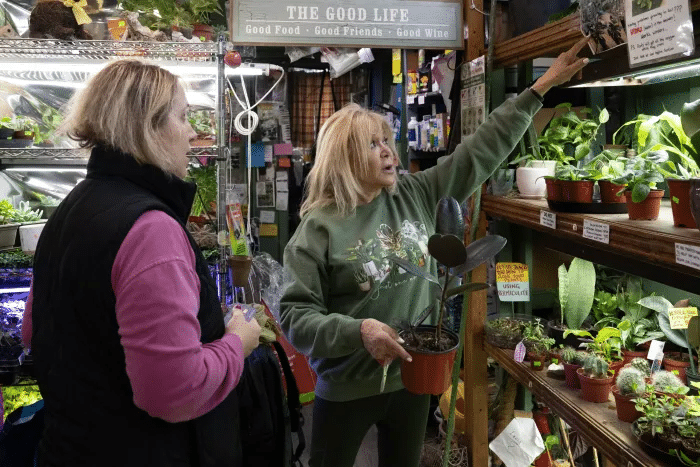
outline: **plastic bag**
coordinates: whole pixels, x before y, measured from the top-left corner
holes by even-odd
[[[280,322],[280,302],[283,294],[287,287],[291,282],[282,265],[278,262],[268,253],[262,252],[254,255],[250,276],[250,282],[253,296],[252,299],[255,303],[265,303],[278,323]]]

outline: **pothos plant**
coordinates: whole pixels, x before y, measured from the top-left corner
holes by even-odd
[[[437,319],[433,347],[441,348],[442,332],[447,299],[463,292],[485,289],[489,285],[484,283],[472,283],[458,284],[459,277],[475,268],[500,251],[506,245],[506,239],[496,235],[489,235],[465,246],[463,242],[465,228],[460,205],[454,198],[443,198],[438,203],[437,212],[436,233],[430,237],[427,246],[429,254],[444,267],[444,277],[442,281],[435,275],[426,271],[415,263],[392,254],[386,258],[410,274],[423,278],[435,285],[433,299],[434,303],[428,306],[413,323],[409,323],[409,330],[416,341],[420,341],[415,333],[415,328],[437,310]]]
[[[626,185],[631,194],[631,198],[633,202],[638,203],[645,200],[650,192],[657,187],[657,183],[663,182],[666,177],[672,177],[676,172],[676,165],[669,158],[668,152],[664,149],[648,152],[634,156],[627,161],[623,174],[619,177],[611,181],[619,185]]]

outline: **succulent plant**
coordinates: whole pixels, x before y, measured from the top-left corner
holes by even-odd
[[[650,377],[651,375],[650,367],[649,362],[646,358],[640,357],[634,357],[626,366],[633,367],[637,369],[642,372],[644,377]]]
[[[574,359],[574,363],[579,365],[583,365],[585,361],[590,355],[588,352],[582,351],[577,351]]]
[[[577,356],[577,352],[574,348],[570,347],[566,346],[568,347],[565,347],[561,350],[560,355],[563,361],[570,364],[574,364]]]
[[[620,394],[622,395],[641,394],[645,391],[645,378],[643,373],[637,368],[630,366],[625,366],[618,372],[616,380],[616,385]]]
[[[672,372],[664,370],[660,370],[655,373],[652,377],[652,384],[657,391],[664,392],[671,392],[675,393],[680,388],[685,387],[685,386],[680,378]]]
[[[583,367],[585,374],[592,378],[604,378],[607,376],[608,368],[608,364],[603,358],[594,355],[590,355],[584,360]]]

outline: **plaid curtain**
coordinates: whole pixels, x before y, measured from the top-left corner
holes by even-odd
[[[333,102],[334,95],[338,110],[350,102],[351,84],[351,74],[347,73],[333,80],[331,90],[331,81],[327,73],[295,71],[291,73],[292,96],[292,113],[291,117],[292,135],[292,142],[294,147],[311,149],[318,131],[325,121],[336,109]],[[320,126],[316,128],[322,78],[325,78],[323,89],[323,95],[320,102],[321,108]]]

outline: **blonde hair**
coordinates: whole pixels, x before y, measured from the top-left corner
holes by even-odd
[[[302,217],[314,209],[335,204],[341,217],[351,215],[366,194],[361,182],[370,175],[369,160],[371,152],[370,146],[377,129],[381,130],[394,157],[398,157],[394,143],[393,132],[383,116],[363,108],[356,104],[349,104],[329,117],[320,130],[317,141],[317,151],[315,161],[307,179],[306,190],[306,198],[301,206],[300,213]],[[396,187],[392,187],[387,190],[392,193]]]
[[[176,76],[160,67],[133,59],[113,61],[91,78],[85,88],[70,99],[66,117],[61,126],[60,131],[79,143],[80,147],[91,148],[100,145],[107,145],[130,155],[141,164],[152,164],[171,174],[177,173],[178,168],[169,153],[161,132],[167,121],[179,84]]]

